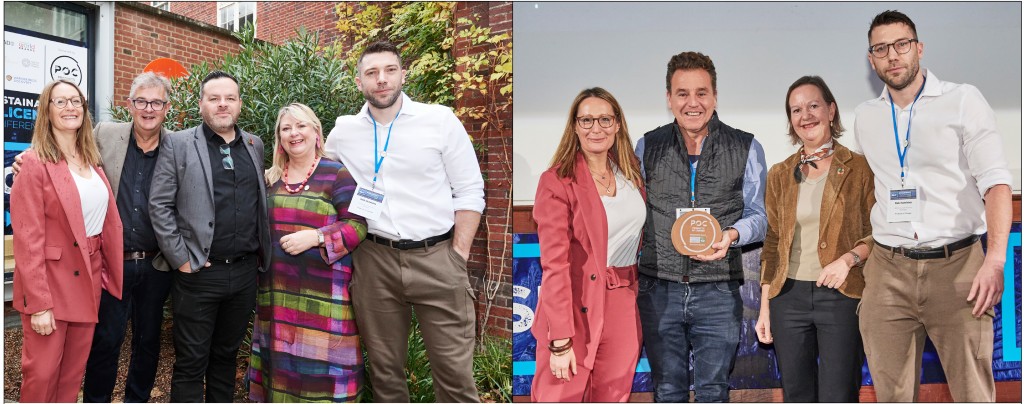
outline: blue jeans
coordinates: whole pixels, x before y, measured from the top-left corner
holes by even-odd
[[[654,398],[656,402],[688,402],[690,385],[690,350],[693,354],[693,384],[696,402],[729,402],[728,378],[733,366],[739,342],[743,307],[739,289],[742,281],[730,281],[699,283],[680,283],[663,280],[640,274],[638,304],[643,332],[644,343],[651,368],[651,374],[655,385]]]
[[[132,321],[133,334],[131,345],[131,358],[125,388],[124,402],[148,402],[153,387],[159,359],[161,326],[163,322],[163,308],[172,284],[171,273],[156,270],[152,264],[152,258],[138,260],[125,260],[124,265],[122,299],[118,300],[103,289],[91,350],[86,367],[83,396],[84,402],[110,402],[116,380],[119,358],[129,316]]]

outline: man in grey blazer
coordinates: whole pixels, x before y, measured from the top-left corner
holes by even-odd
[[[124,398],[124,402],[148,402],[154,384],[159,358],[163,308],[170,290],[171,273],[154,269],[153,260],[159,249],[149,214],[148,200],[152,175],[161,141],[168,133],[163,127],[169,107],[168,97],[173,88],[167,78],[148,71],[134,78],[126,104],[132,116],[132,122],[116,123],[98,123],[93,131],[124,228],[124,286],[121,300],[102,290],[97,322],[85,372],[83,402],[111,402],[128,318],[132,319],[133,335]],[[20,170],[21,158],[19,154],[13,166],[15,174]]]
[[[172,271],[174,280],[171,292],[173,304],[176,360],[171,384],[171,402],[231,402],[234,392],[236,357],[256,302],[257,271],[264,271],[269,264],[270,244],[263,162],[263,143],[258,137],[243,131],[236,125],[242,104],[239,84],[233,76],[221,71],[213,71],[203,79],[200,91],[200,111],[204,122],[199,126],[170,134],[161,144],[150,194],[150,214],[161,252],[153,262],[156,267]]]

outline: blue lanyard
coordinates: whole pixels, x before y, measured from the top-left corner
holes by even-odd
[[[691,204],[691,208],[695,208],[695,193],[696,181],[695,183],[697,165],[699,164],[699,156],[696,162],[691,163],[688,161],[691,169],[690,176],[690,189],[691,199],[690,197]],[[700,153],[702,151],[703,143],[707,138],[706,136],[701,142],[699,146],[698,152]],[[689,155],[687,157],[689,160]]]
[[[394,119],[389,126],[387,137],[383,151],[378,155],[377,151],[378,149],[378,143],[377,124],[372,114],[368,109],[368,114],[370,117],[373,124],[374,134],[374,157],[375,167],[374,171],[373,184],[372,188],[375,189],[375,185],[378,173],[384,159],[387,155],[387,150],[389,146],[391,131],[396,120],[400,113],[400,109],[396,114]]]
[[[923,82],[923,83],[912,104],[909,111],[908,124],[908,128],[905,137],[905,141],[903,147],[901,148],[899,140],[897,119],[895,110],[894,101],[892,100],[891,91],[889,93],[896,149],[900,164],[901,170],[900,176],[901,182],[901,187],[905,186],[905,176],[906,170],[905,159],[909,149],[913,109],[922,93],[926,82],[926,75]]]

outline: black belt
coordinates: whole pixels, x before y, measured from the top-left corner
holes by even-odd
[[[877,243],[875,244],[882,248],[915,260],[930,259],[947,258],[956,251],[970,246],[979,240],[979,235],[971,235],[971,236],[941,247],[931,248],[916,248],[892,247]]]
[[[407,250],[417,248],[427,248],[445,240],[449,240],[452,236],[453,231],[449,230],[448,232],[440,235],[431,237],[421,240],[393,240],[375,235],[371,233],[367,233],[367,239],[392,248],[402,250]]]
[[[229,264],[245,260],[252,256],[256,255],[253,253],[247,253],[240,256],[232,258],[224,258],[209,256],[208,261],[212,264]]]
[[[150,258],[156,255],[158,251],[124,251],[124,261],[133,260],[138,260],[143,259]]]

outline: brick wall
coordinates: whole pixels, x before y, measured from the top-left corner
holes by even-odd
[[[303,27],[310,32],[320,31],[321,44],[329,44],[339,35],[336,26],[338,19],[334,9],[336,2],[306,2],[288,1],[286,2],[258,2],[256,14],[257,24],[257,38],[273,43],[280,44],[296,36],[295,32],[298,27]]]
[[[174,59],[187,68],[200,62],[216,60],[229,53],[238,53],[238,42],[225,30],[144,5],[132,3],[115,3],[114,69],[115,73],[114,99],[119,102],[129,95],[131,82],[152,60],[163,57]],[[179,2],[172,2],[172,10]],[[188,3],[193,6],[200,3]]]
[[[211,25],[217,26],[217,2],[170,1],[170,12],[176,14],[201,22]]]
[[[512,112],[511,107],[500,116],[501,126],[482,129],[482,120],[463,119],[469,133],[486,147],[486,154],[481,157],[480,164],[485,177],[485,194],[487,205],[470,257],[470,270],[471,280],[478,289],[478,313],[482,316],[487,307],[486,279],[499,280],[491,305],[487,327],[490,334],[511,337],[512,307],[511,287],[512,283],[510,215],[511,194]],[[512,4],[508,2],[501,3],[487,2],[464,2],[457,5],[455,12],[456,19],[467,18],[478,26],[491,28],[492,34],[511,33],[512,25]],[[466,94],[456,102],[456,107],[482,105],[493,102],[498,104],[509,103],[508,99],[500,96],[493,100],[490,95],[497,95],[497,89],[492,89],[494,94],[482,96],[476,93]],[[457,57],[489,50],[487,44],[471,46],[467,40],[457,40],[452,53]],[[465,28],[457,23],[455,32]]]

